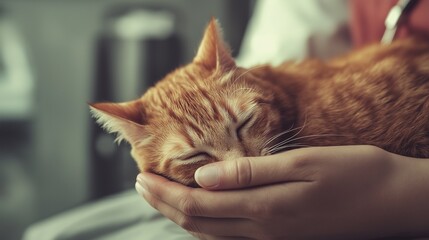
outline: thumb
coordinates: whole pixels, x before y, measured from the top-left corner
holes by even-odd
[[[225,161],[213,163],[200,167],[195,173],[195,180],[201,187],[212,190],[237,189],[276,183],[281,182],[311,181],[311,175],[308,166],[310,162],[304,155],[300,154],[296,150],[274,155],[259,157],[247,157],[229,161]]]

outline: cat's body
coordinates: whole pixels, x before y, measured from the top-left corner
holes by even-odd
[[[101,124],[110,131],[118,133],[132,145],[132,153],[141,171],[151,171],[188,185],[196,185],[192,175],[199,166],[215,161],[225,161],[245,156],[260,156],[300,147],[361,144],[370,144],[398,154],[417,157],[429,157],[429,43],[411,39],[384,46],[375,45],[328,62],[309,60],[297,63],[288,62],[276,67],[266,66],[244,69],[236,66],[221,38],[216,22],[212,20],[207,29],[197,55],[192,63],[176,70],[168,75],[154,87],[148,90],[141,99],[121,104],[104,103],[92,105],[93,112]]]
[[[259,74],[256,69],[254,74],[266,79],[277,80],[278,84],[285,92],[293,90],[289,94],[295,94],[297,118],[294,126],[305,126],[297,136],[326,135],[297,141],[305,145],[314,146],[367,144],[377,146],[394,153],[416,157],[429,157],[429,44],[419,40],[407,39],[387,46],[375,45],[329,62],[311,60],[298,63],[286,63],[280,66],[263,70]]]

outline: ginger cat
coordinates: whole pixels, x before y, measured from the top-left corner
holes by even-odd
[[[410,39],[396,42],[390,45],[373,45],[328,62],[317,60],[308,60],[300,62],[288,62],[276,67],[265,65],[247,69],[236,66],[227,46],[223,41],[217,22],[212,19],[208,26],[193,62],[175,70],[150,89],[139,99],[122,103],[99,103],[91,105],[92,114],[107,131],[118,134],[118,141],[124,139],[132,145],[131,153],[141,171],[150,171],[190,186],[197,186],[193,176],[196,169],[205,164],[217,161],[226,161],[246,156],[261,156],[301,147],[314,146],[365,144],[374,145],[394,153],[416,157],[429,157],[429,46],[427,42]]]

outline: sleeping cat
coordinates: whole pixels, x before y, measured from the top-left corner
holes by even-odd
[[[300,62],[287,62],[277,67],[263,65],[248,69],[237,67],[223,39],[216,20],[212,20],[205,31],[201,44],[192,63],[175,70],[150,89],[139,99],[122,103],[99,103],[91,105],[92,114],[107,131],[118,134],[118,141],[125,140],[133,146],[131,153],[141,171],[150,171],[190,186],[197,186],[193,176],[196,169],[205,164],[218,161],[226,161],[246,156],[261,156],[301,147],[316,146],[363,144],[374,145],[394,153],[416,157],[429,157],[429,43],[413,39],[397,41],[390,45],[373,45],[328,62],[317,60],[308,60]]]

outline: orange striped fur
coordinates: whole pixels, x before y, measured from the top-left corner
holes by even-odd
[[[374,45],[327,62],[312,60],[298,62],[288,62],[276,67],[265,65],[247,69],[236,66],[222,37],[217,22],[212,19],[206,30],[197,54],[192,63],[175,70],[150,89],[139,99],[124,103],[100,103],[91,105],[92,113],[108,131],[117,133],[119,141],[124,139],[132,145],[132,154],[140,170],[153,172],[190,186],[196,186],[193,176],[197,168],[210,162],[231,160],[246,156],[260,156],[300,147],[355,144],[371,144],[399,154],[417,157],[429,157],[429,46],[426,42],[413,39],[400,41],[387,46]]]

